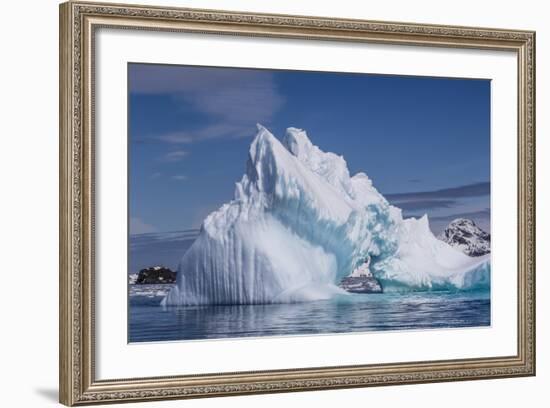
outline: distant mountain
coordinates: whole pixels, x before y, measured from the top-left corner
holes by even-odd
[[[491,239],[490,234],[479,228],[471,219],[460,218],[452,221],[438,237],[441,240],[458,249],[469,256],[476,257],[490,253],[490,244]]]

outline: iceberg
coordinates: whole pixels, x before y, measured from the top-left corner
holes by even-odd
[[[372,275],[384,282],[384,288],[419,290],[446,288],[463,290],[490,286],[490,256],[471,258],[436,238],[430,230],[427,217],[403,219],[401,210],[389,204],[365,173],[350,175],[346,162],[342,156],[323,151],[312,143],[304,130],[289,127],[281,142],[263,126],[258,125],[258,132],[250,146],[245,175],[236,185],[234,199],[209,215],[204,221],[197,239],[185,253],[179,264],[176,285],[163,300],[164,305],[232,304],[286,303],[325,299],[347,293],[337,286],[340,280],[348,276],[368,258]]]

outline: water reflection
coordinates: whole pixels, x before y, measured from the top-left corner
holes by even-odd
[[[339,333],[368,331],[485,326],[490,325],[490,295],[484,292],[462,293],[433,292],[429,293],[360,295],[346,296],[337,299],[295,304],[204,306],[182,307],[161,307],[159,296],[150,296],[146,298],[135,296],[130,298],[130,317],[129,342],[198,339],[205,339],[329,333]]]

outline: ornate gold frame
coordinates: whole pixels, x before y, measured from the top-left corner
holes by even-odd
[[[67,405],[136,401],[323,389],[535,375],[535,32],[526,31],[337,19],[128,5],[69,2],[60,5],[60,401]],[[95,29],[106,26],[120,28],[258,36],[421,45],[514,51],[517,55],[518,71],[518,199],[518,347],[516,355],[487,358],[372,365],[363,365],[254,372],[166,377],[96,380],[94,373],[94,152],[93,48]]]

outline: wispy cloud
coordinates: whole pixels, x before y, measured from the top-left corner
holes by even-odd
[[[152,174],[151,174],[149,178],[152,179],[157,179],[161,177],[162,173],[160,172],[156,172]]]
[[[140,234],[158,232],[156,228],[152,225],[145,222],[140,218],[138,217],[131,217],[130,220],[129,224],[130,234]]]
[[[489,207],[484,209],[475,211],[457,213],[444,216],[432,217],[430,218],[433,220],[451,221],[457,218],[479,218],[490,219],[490,211]]]
[[[481,182],[461,186],[443,189],[428,191],[423,191],[400,193],[396,193],[384,194],[390,203],[404,210],[412,211],[424,209],[429,210],[456,207],[461,199],[485,196],[490,194],[490,182]]]
[[[452,207],[456,204],[456,200],[443,199],[441,200],[434,199],[432,200],[404,201],[394,204],[404,210],[413,211],[423,209],[433,209],[448,208]]]
[[[178,181],[184,181],[188,180],[188,177],[185,175],[176,175],[172,176],[172,179]]]
[[[409,201],[425,199],[454,199],[470,197],[476,197],[488,195],[490,194],[490,182],[479,182],[471,184],[450,188],[428,191],[411,192],[387,194],[384,196],[391,201]]]
[[[132,64],[130,71],[130,89],[133,94],[164,94],[171,95],[175,102],[209,118],[209,124],[199,127],[194,124],[182,123],[181,128],[164,134],[152,136],[152,138],[165,142],[186,144],[216,138],[236,138],[252,136],[257,122],[269,123],[275,114],[283,105],[284,99],[278,90],[273,73],[266,71],[225,68],[195,67],[164,65]]]
[[[238,138],[251,136],[255,127],[251,127],[240,124],[233,124],[225,122],[227,123],[218,123],[213,125],[209,125],[196,130],[185,130],[166,133],[158,136],[158,139],[164,142],[179,144],[189,144],[194,142],[226,137],[233,138]]]
[[[185,157],[189,155],[189,151],[179,150],[175,150],[177,151],[172,151],[163,156],[163,161],[170,162],[176,162],[180,161]]]

